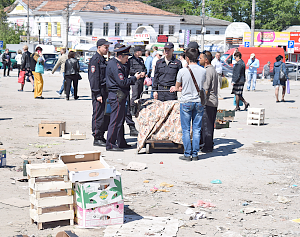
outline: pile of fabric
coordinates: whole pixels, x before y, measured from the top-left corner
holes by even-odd
[[[137,147],[139,152],[144,146],[147,140],[153,139],[154,140],[168,140],[173,142],[177,144],[182,144],[182,132],[180,120],[180,103],[176,100],[161,102],[163,101],[146,99],[139,101],[140,106],[137,120],[139,124],[139,131]]]

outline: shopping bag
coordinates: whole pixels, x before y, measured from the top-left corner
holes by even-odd
[[[18,83],[24,84],[25,82],[24,83],[25,79],[25,71],[20,71],[18,79]]]
[[[229,87],[229,82],[227,78],[225,77],[223,77],[222,80],[222,84],[221,89]]]
[[[35,67],[35,71],[36,73],[40,73],[43,74],[44,72],[44,67],[41,63],[37,62]]]
[[[144,85],[149,86],[153,85],[152,84],[152,79],[150,77],[146,77],[144,81]]]
[[[236,95],[234,95],[234,100],[233,105],[236,106]],[[243,106],[243,103],[240,99],[239,104],[239,106]]]
[[[290,84],[288,78],[287,81],[287,94],[290,94]]]

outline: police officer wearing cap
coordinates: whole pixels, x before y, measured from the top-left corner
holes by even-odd
[[[104,57],[107,53],[109,48],[110,43],[104,39],[99,39],[97,42],[97,51],[95,55],[91,58],[88,67],[88,75],[92,96],[93,113],[92,118],[92,130],[94,138],[94,146],[106,146],[106,141],[104,137],[104,134],[107,129],[109,121],[109,117],[105,115],[105,103],[108,95],[106,89],[106,65],[107,67],[106,61]]]
[[[155,92],[153,93],[154,99],[158,99],[162,101],[175,100],[177,100],[177,94],[175,88],[176,80],[178,71],[182,68],[182,64],[181,64],[180,60],[176,59],[174,55],[173,54],[174,50],[174,46],[172,42],[167,42],[164,47],[164,53],[165,57],[157,61],[155,68],[155,72],[153,80],[153,90],[164,90],[167,92],[160,92],[162,91]]]
[[[128,62],[129,50],[131,46],[126,46],[114,50],[116,53],[116,57],[110,60],[109,61],[106,70],[106,74],[108,94],[108,98],[110,102],[111,107],[110,122],[108,128],[106,147],[106,151],[123,151],[122,148],[126,148],[130,147],[126,142],[124,136],[125,106],[127,96],[129,92],[128,87],[135,84],[135,82],[142,76],[138,72],[133,76],[129,78],[127,76],[126,67],[123,65]]]
[[[134,48],[134,55],[129,59],[130,71],[130,76],[136,75],[135,74],[136,72],[140,72],[141,74],[141,79],[137,81],[136,81],[135,85],[132,86],[132,97],[130,101],[131,112],[133,116],[134,115],[135,115],[137,111],[136,103],[134,101],[140,98],[140,96],[143,90],[143,85],[145,76],[147,72],[147,70],[144,64],[144,60],[141,58],[142,54],[142,50],[141,47],[138,46]]]
[[[138,132],[135,126],[135,122],[133,121],[132,116],[130,110],[130,93],[128,93],[127,100],[127,104],[126,108],[125,120],[128,126],[129,126],[130,132],[130,136],[138,137]],[[130,65],[129,60],[124,64],[126,73],[126,79],[129,75],[130,69]],[[118,43],[113,47],[116,49],[118,49],[122,47],[126,47],[125,45]],[[130,84],[128,87],[128,92],[130,92]]]

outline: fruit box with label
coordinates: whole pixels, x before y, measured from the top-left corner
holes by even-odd
[[[74,205],[75,210],[75,221],[78,225],[80,227],[88,228],[111,225],[122,224],[123,224],[124,220],[124,200],[117,202],[104,206],[91,209],[82,209],[81,207]]]
[[[83,183],[77,182],[73,185],[76,205],[83,209],[89,209],[107,205],[113,203],[124,200],[123,199],[122,187],[121,180],[121,175],[117,171],[117,175],[113,178],[109,179],[105,179],[91,182],[87,182]]]
[[[61,162],[67,165],[69,173],[69,178],[72,183],[79,182],[93,181],[103,179],[108,179],[112,178],[116,176],[116,171],[115,167],[108,165],[103,158],[100,151],[93,151],[91,152],[84,152],[76,153],[60,154],[59,158]]]

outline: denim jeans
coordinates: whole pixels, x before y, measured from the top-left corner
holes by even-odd
[[[64,72],[63,75],[63,83],[60,90],[59,89],[59,94],[62,94],[64,90],[64,85],[65,81],[64,76]],[[71,85],[71,90],[70,90],[73,97],[74,95],[74,89]]]
[[[247,90],[250,90],[251,84],[252,79],[253,81],[252,86],[252,90],[255,90],[256,85],[257,73],[255,72],[248,72],[248,79],[247,86]]]
[[[182,131],[182,138],[185,151],[184,150],[184,155],[187,156],[197,157],[199,150],[200,139],[201,135],[201,131],[202,117],[204,112],[204,108],[201,104],[200,102],[189,102],[187,103],[180,103],[180,115]],[[190,130],[191,124],[191,120],[192,122],[192,133],[193,131],[192,138],[192,143],[191,141]]]

